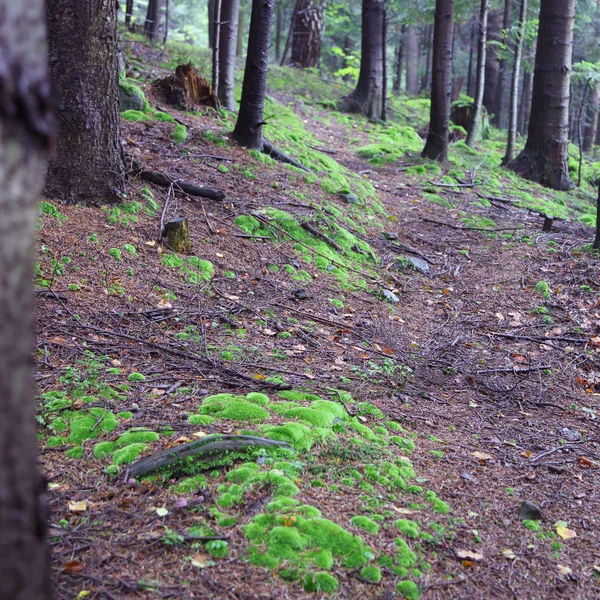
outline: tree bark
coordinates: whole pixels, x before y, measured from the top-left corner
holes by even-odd
[[[157,40],[158,34],[161,4],[161,0],[149,0],[146,18],[144,26],[144,31],[149,40],[153,42]],[[92,0],[93,3],[96,0]]]
[[[501,56],[499,66],[499,73],[498,84],[496,90],[496,101],[495,99],[496,112],[492,121],[494,125],[502,129],[507,127],[507,112],[509,96],[506,92],[507,84],[509,80],[508,73],[508,60]],[[508,38],[504,32],[507,32],[511,26],[511,12],[512,0],[504,0],[503,22],[502,26],[503,30],[501,37],[505,44],[508,44]]]
[[[593,244],[593,249],[600,249],[600,186],[599,188],[596,205],[596,223],[595,236]]]
[[[524,135],[528,128],[529,118],[531,107],[531,102],[533,87],[533,73],[528,68],[524,73],[523,77],[521,101],[519,111],[519,118],[518,131],[519,135]],[[529,48],[527,61],[532,57],[529,54]]]
[[[215,6],[216,0],[208,0],[207,4],[208,18],[208,43],[209,49],[213,50],[214,44],[215,18]],[[154,0],[148,0],[151,2]]]
[[[486,54],[485,77],[485,86],[483,103],[489,113],[493,117],[497,111],[496,99],[497,101],[497,88],[499,84],[500,70],[500,61],[497,48],[492,45]],[[502,24],[502,13],[498,11],[490,11],[488,18],[488,41],[500,42]]]
[[[59,126],[57,146],[48,170],[46,192],[49,196],[73,202],[83,202],[93,205],[100,205],[120,202],[123,196],[125,171],[122,156],[119,125],[117,33],[117,4],[112,0],[47,0],[47,19],[49,32],[50,66],[52,77],[61,94],[58,115]]]
[[[395,71],[393,85],[393,92],[399,93],[401,88],[402,74],[402,69],[404,53],[406,25],[396,25],[396,37],[397,39],[396,52]]]
[[[488,6],[488,0],[481,0],[479,20],[478,51],[476,81],[476,89],[472,117],[466,140],[466,144],[471,147],[479,138],[485,81],[485,65],[487,34]]]
[[[292,27],[291,52],[291,63],[295,66],[302,68],[313,68],[318,66],[319,62],[324,24],[324,19],[323,8],[314,4],[313,0],[296,0],[296,5]]]
[[[284,12],[280,2],[276,12],[276,23],[275,46],[275,59],[278,64],[281,59],[281,42],[283,30],[283,24]]]
[[[433,25],[429,25],[424,28],[424,32],[423,34],[425,38],[427,51],[426,52],[426,68],[425,73],[422,79],[421,86],[421,91],[430,87],[431,83],[431,59],[433,44]]]
[[[418,68],[419,68],[419,44],[416,26],[412,25],[408,25],[406,32],[406,91],[408,95],[415,96],[419,94]]]
[[[212,89],[216,94],[220,86],[219,81],[220,69],[219,65],[220,53],[220,35],[221,31],[220,27],[221,21],[221,14],[222,0],[215,0],[214,9],[213,35],[212,56]],[[216,107],[218,110],[219,104],[219,100],[217,95],[216,102]]]
[[[128,29],[131,29],[131,20],[133,12],[133,0],[126,0],[126,5],[125,24]]]
[[[246,24],[246,11],[245,6],[240,5],[238,25],[237,40],[236,56],[241,57],[243,53],[244,45],[245,34]]]
[[[508,136],[506,152],[503,160],[503,164],[508,164],[513,160],[517,131],[518,105],[518,89],[520,74],[520,66],[522,57],[522,53],[525,23],[527,16],[527,0],[521,0],[517,33],[517,37],[515,41],[514,62],[512,73],[510,96]]]
[[[253,0],[246,62],[240,107],[235,128],[232,135],[233,139],[242,145],[254,149],[262,150],[264,145],[263,132],[264,101],[266,89],[268,65],[271,25],[273,18],[275,0]]]
[[[343,98],[340,104],[340,109],[345,112],[361,113],[369,118],[379,120],[383,119],[383,54],[382,50],[384,29],[384,0],[362,0],[362,40],[361,59],[359,76],[356,88],[350,95]]]
[[[590,99],[588,106],[586,122],[584,131],[583,150],[587,152],[591,151],[595,142],[598,126],[598,112],[600,101],[600,83],[595,83],[592,88]]]
[[[524,149],[516,159],[510,163],[509,167],[522,176],[554,189],[565,190],[572,188],[567,165],[568,151],[570,80],[573,40],[573,28],[575,12],[575,0],[541,0],[540,16],[536,54],[531,113],[527,141]]]
[[[234,92],[234,82],[236,49],[237,41],[240,0],[222,0],[219,52],[219,75],[218,98],[222,106],[231,111],[235,111],[236,107]]]
[[[449,122],[451,85],[452,42],[453,34],[454,0],[436,0],[435,12],[432,71],[431,102],[430,121],[428,135],[422,156],[442,162],[446,161],[448,157]]]
[[[170,0],[165,0],[165,29],[163,39],[163,45],[166,45],[168,37],[169,29],[169,16]]]
[[[471,24],[470,40],[469,53],[468,70],[467,81],[467,96],[474,97],[473,86],[473,79],[472,75],[473,69],[473,59],[474,53],[475,41],[477,37],[477,25],[475,19]]]
[[[3,2],[0,23],[0,43],[2,59],[2,101],[0,105],[0,246],[0,437],[0,598],[8,600],[50,600],[52,596],[50,576],[50,558],[46,543],[47,509],[43,479],[38,471],[33,377],[31,370],[34,325],[31,277],[33,272],[34,242],[37,220],[37,202],[42,189],[47,149],[52,129],[46,56],[44,4],[42,0],[20,0],[16,2]]]

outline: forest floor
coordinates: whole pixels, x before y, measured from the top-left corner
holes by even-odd
[[[266,132],[283,150],[311,163],[310,175],[251,153],[227,140],[232,118],[164,109],[187,126],[187,141],[175,143],[172,124],[155,118],[123,123],[125,151],[150,170],[226,192],[223,203],[192,197],[129,178],[126,202],[120,207],[87,208],[44,202],[39,232],[37,373],[42,467],[49,480],[56,598],[339,598],[590,599],[600,597],[600,426],[600,312],[599,257],[588,250],[592,229],[571,219],[555,220],[552,232],[542,234],[540,213],[517,205],[525,192],[543,203],[546,191],[476,161],[459,178],[408,155],[400,162],[376,164],[358,156],[385,127],[342,116],[277,91],[266,109],[285,115],[286,132]],[[131,479],[126,470],[137,458],[209,435],[246,433],[288,442],[291,446]],[[176,255],[158,241],[161,219],[188,217],[194,247],[190,255]],[[526,500],[540,507],[541,519],[520,520],[519,511]],[[498,178],[501,193],[491,194],[486,186],[490,177]],[[150,104],[165,106],[145,85]]]

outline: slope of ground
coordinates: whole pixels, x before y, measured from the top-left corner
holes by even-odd
[[[43,202],[39,235],[37,352],[42,458],[52,505],[52,538],[57,597],[140,598],[302,598],[326,595],[342,598],[592,598],[598,596],[598,365],[600,314],[597,257],[586,249],[592,229],[571,220],[557,220],[553,232],[542,235],[540,211],[567,218],[574,203],[585,214],[585,195],[575,202],[499,172],[495,153],[484,158],[458,146],[447,169],[412,157],[421,141],[404,123],[389,128],[325,110],[320,105],[291,100],[288,71],[281,70],[267,106],[269,138],[312,169],[308,174],[237,147],[226,138],[233,122],[229,115],[189,114],[165,108],[177,122],[150,110],[123,123],[126,153],[147,169],[226,192],[223,203],[194,198],[131,178],[125,204],[100,210]],[[285,447],[256,450],[191,462],[133,479],[126,469],[140,457],[217,434],[248,434],[286,443]],[[193,250],[180,256],[158,241],[161,222],[183,216],[190,221]],[[146,66],[165,59],[135,45],[130,60]],[[525,500],[540,507],[543,519],[520,521],[519,510]],[[323,92],[309,74],[302,74],[315,94]],[[145,85],[151,106],[161,102]],[[174,136],[177,125],[185,126],[185,138]],[[157,75],[170,65],[145,72]]]

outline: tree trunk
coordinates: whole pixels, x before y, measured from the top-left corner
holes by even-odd
[[[280,2],[276,11],[276,25],[275,48],[275,59],[278,64],[281,59],[281,42],[283,30],[283,24],[284,12]]]
[[[499,83],[500,71],[500,60],[496,46],[491,45],[486,55],[485,76],[485,85],[483,103],[490,115],[493,116],[497,113],[497,107],[496,103],[497,97],[497,88]],[[502,14],[498,11],[490,11],[488,19],[488,40],[492,42],[500,42],[502,23]]]
[[[416,26],[413,25],[409,25],[406,30],[406,91],[408,95],[415,96],[419,94],[418,68],[419,68],[419,44]]]
[[[219,83],[220,67],[219,69],[220,37],[221,12],[222,0],[215,0],[214,9],[213,35],[212,56],[212,89],[216,92],[219,87]],[[216,108],[219,109],[219,101],[217,96],[216,103]]]
[[[595,83],[592,88],[592,91],[588,108],[584,133],[583,150],[587,152],[591,151],[595,142],[598,126],[598,112],[600,100],[600,83]]]
[[[246,22],[246,7],[240,4],[239,16],[237,37],[237,41],[236,56],[240,58],[243,54],[245,36]]]
[[[128,29],[131,29],[131,20],[133,12],[133,0],[126,0],[126,5],[125,24]]]
[[[600,186],[599,188],[596,206],[596,223],[595,238],[593,244],[593,249],[600,249]]]
[[[426,68],[425,73],[422,79],[421,86],[421,91],[430,87],[431,83],[431,68],[432,64],[431,57],[433,45],[433,27],[434,26],[430,25],[425,27],[424,34],[427,46],[426,59]]]
[[[163,45],[166,45],[168,37],[169,29],[169,16],[170,0],[165,0],[165,29],[163,39]]]
[[[488,7],[488,0],[481,0],[479,20],[478,51],[475,96],[472,116],[466,140],[466,144],[471,147],[479,140],[483,98],[485,82],[485,66],[487,33]]]
[[[570,189],[573,185],[569,178],[568,165],[568,145],[570,81],[573,40],[573,27],[575,12],[575,0],[541,0],[531,111],[527,142],[524,151],[508,166],[520,175],[554,189],[563,190]]]
[[[475,41],[477,37],[477,25],[474,19],[471,25],[471,30],[469,52],[468,72],[467,79],[467,96],[474,97],[474,90],[473,92],[474,83],[472,75],[473,69],[473,61]]]
[[[2,309],[0,316],[0,598],[8,600],[51,600],[50,557],[46,543],[47,507],[43,480],[37,466],[34,384],[31,369],[33,345],[33,296],[31,286],[38,199],[42,189],[47,149],[52,128],[46,56],[44,4],[42,0],[20,0],[2,3],[2,17],[0,21],[0,43],[3,67],[0,113],[0,303]]]
[[[121,148],[118,105],[117,4],[112,0],[48,0],[49,53],[51,73],[56,86],[60,91],[58,119],[59,123],[57,147],[49,166],[46,191],[49,196],[65,200],[100,205],[120,202],[123,197],[125,174]]]
[[[236,108],[234,94],[234,76],[240,0],[222,0],[219,51],[219,75],[218,98],[223,107],[234,112]]]
[[[361,113],[372,119],[381,120],[383,116],[383,55],[382,51],[384,27],[384,0],[363,0],[362,7],[362,41],[360,71],[356,89],[349,95],[341,100],[340,109],[345,112],[352,112]]]
[[[262,131],[264,111],[264,101],[266,89],[271,27],[274,11],[275,0],[253,0],[246,62],[240,107],[235,128],[232,135],[233,139],[242,145],[254,149],[263,150],[264,142]]]
[[[149,0],[146,19],[144,26],[144,31],[149,40],[153,42],[157,39],[158,35],[159,23],[160,16],[161,0]],[[88,1],[90,0],[83,0]]]
[[[396,53],[395,72],[393,84],[393,93],[400,93],[402,77],[402,70],[404,51],[404,45],[406,26],[404,25],[396,25],[396,34],[397,40]]]
[[[509,119],[507,146],[503,164],[508,164],[513,160],[517,131],[518,105],[518,90],[524,33],[525,22],[527,17],[527,0],[521,0],[517,33],[517,37],[515,41],[515,45],[514,62],[512,74],[510,96]]]
[[[428,135],[422,156],[442,162],[446,162],[448,155],[449,121],[451,86],[452,40],[453,34],[454,0],[436,0],[435,13],[432,70],[431,102],[430,121]]]
[[[530,70],[526,70],[523,76],[522,93],[519,114],[519,120],[518,131],[519,135],[524,135],[528,128],[529,118],[531,110],[531,103],[533,87],[533,74]]]
[[[312,0],[296,0],[296,5],[292,27],[291,52],[291,63],[295,66],[302,68],[313,68],[318,66],[320,56],[322,37],[324,26],[324,19],[323,8],[314,4]]]
[[[507,128],[507,112],[509,95],[506,93],[507,85],[509,80],[508,73],[508,60],[502,57],[499,64],[499,73],[498,84],[496,90],[496,101],[495,99],[496,112],[492,121],[494,125],[502,129]],[[501,38],[505,44],[508,44],[508,38],[506,33],[511,26],[511,10],[512,0],[504,0],[503,25],[503,31]]]
[[[384,122],[387,118],[387,104],[388,82],[387,44],[387,33],[388,29],[387,12],[385,1],[384,0],[383,13],[383,21],[381,42],[382,44],[382,99],[381,118]]]

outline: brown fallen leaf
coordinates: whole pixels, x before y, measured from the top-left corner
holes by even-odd
[[[463,559],[474,561],[480,561],[484,559],[484,555],[480,553],[471,551],[464,549],[458,549],[454,552],[458,558]]]
[[[62,568],[66,571],[72,573],[78,573],[82,572],[85,568],[85,563],[77,560],[73,560],[63,564]]]
[[[81,501],[71,501],[68,503],[68,507],[71,512],[85,512],[88,508],[86,499]]]
[[[566,540],[575,538],[578,535],[575,531],[560,525],[556,527],[556,532],[561,538]]]

